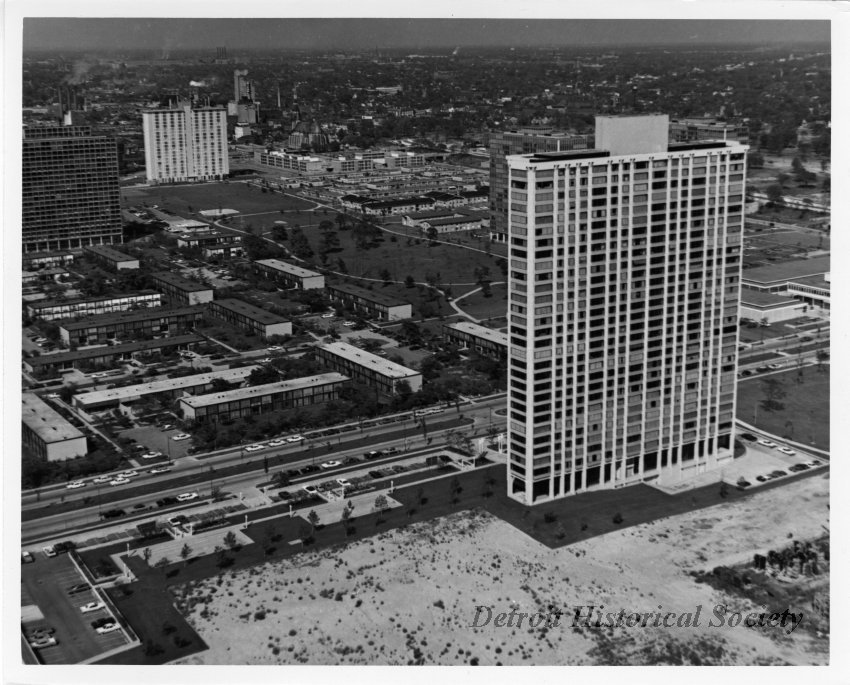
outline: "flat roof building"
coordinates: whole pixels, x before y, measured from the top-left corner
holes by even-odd
[[[292,334],[292,323],[284,317],[235,298],[225,298],[211,301],[207,306],[209,313],[216,318],[249,332],[255,333],[265,338],[276,335],[287,336]]]
[[[81,349],[74,351],[49,354],[23,359],[24,369],[31,373],[55,376],[66,370],[96,366],[114,366],[124,361],[128,361],[142,355],[149,355],[154,353],[188,349],[206,340],[197,334],[188,334],[159,339],[141,341],[110,346],[99,346]]]
[[[185,394],[198,395],[208,393],[217,379],[232,384],[242,384],[254,370],[259,369],[258,364],[242,367],[161,380],[92,392],[75,394],[72,401],[75,407],[89,412],[116,407],[120,404],[131,404],[145,397],[160,396],[175,398]]]
[[[74,321],[64,321],[59,328],[61,338],[66,345],[85,345],[106,344],[109,340],[137,338],[147,336],[164,336],[191,331],[204,317],[206,309],[202,304],[176,308],[166,308],[162,307],[89,317]]]
[[[444,336],[447,341],[472,350],[487,356],[498,358],[506,354],[508,346],[508,334],[467,321],[459,321],[459,322],[444,324],[443,329]]]
[[[22,445],[36,456],[47,461],[61,461],[87,455],[87,441],[85,435],[81,432],[39,397],[33,393],[22,393]]]
[[[328,373],[242,388],[222,392],[181,398],[178,405],[185,421],[210,421],[215,422],[278,411],[307,407],[332,401],[339,398],[339,392],[350,379],[338,373]]]
[[[413,370],[344,342],[335,342],[316,346],[317,357],[331,368],[375,388],[387,395],[397,394],[398,382],[406,381],[412,392],[416,392],[422,388],[422,376],[420,372]]]
[[[47,266],[63,266],[73,262],[76,256],[74,252],[68,251],[41,251],[37,252],[30,252],[22,254],[22,268],[26,270],[36,268]]]
[[[597,489],[611,489],[648,481],[670,486],[733,461],[737,348],[747,148],[735,142],[670,144],[666,116],[596,117],[595,149],[507,156],[509,256],[508,449],[508,495],[528,505]]]
[[[152,278],[156,288],[160,290],[171,303],[177,303],[185,305],[194,305],[212,301],[214,296],[214,290],[211,286],[205,285],[174,272],[163,271],[153,273]]]
[[[98,315],[144,308],[161,306],[162,300],[161,293],[150,291],[140,291],[133,294],[112,295],[93,298],[70,300],[43,300],[27,303],[26,307],[29,317],[39,317],[48,321],[77,317]]]
[[[133,257],[108,246],[104,245],[92,245],[84,248],[84,252],[90,256],[94,261],[103,266],[116,271],[134,269],[138,269],[140,265],[138,258]]]
[[[774,323],[801,317],[805,315],[808,308],[806,304],[789,296],[773,294],[769,292],[750,289],[741,289],[740,317],[759,323]]]
[[[263,259],[252,262],[255,271],[264,275],[265,277],[292,288],[296,288],[304,290],[313,289],[320,289],[325,287],[325,280],[324,275],[278,259]]]
[[[325,288],[327,294],[334,302],[353,309],[364,316],[384,321],[391,321],[412,318],[412,305],[393,297],[357,286],[348,284],[328,284]]]

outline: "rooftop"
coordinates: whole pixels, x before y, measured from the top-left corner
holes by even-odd
[[[789,261],[759,267],[744,269],[742,273],[742,281],[755,283],[764,285],[792,280],[797,280],[803,277],[821,275],[830,272],[830,255]]]
[[[740,298],[741,305],[745,306],[750,305],[756,307],[768,307],[783,306],[791,304],[799,304],[799,301],[791,297],[767,292],[754,290],[746,288],[742,288]]]
[[[445,324],[445,327],[450,328],[472,335],[483,338],[491,342],[506,346],[508,343],[508,336],[507,334],[481,325],[466,321],[460,321],[453,323]]]
[[[138,258],[119,251],[107,245],[92,245],[84,248],[85,252],[96,254],[117,262],[130,261],[138,261]]]
[[[288,322],[288,319],[280,315],[260,308],[247,302],[233,298],[224,298],[219,300],[214,300],[213,304],[243,315],[254,321],[264,324],[272,324]]]
[[[206,308],[202,305],[192,305],[178,308],[166,308],[160,307],[137,310],[84,317],[74,321],[64,321],[58,325],[66,330],[76,330],[98,326],[104,326],[112,324],[130,323],[174,316],[184,316],[204,312]]]
[[[305,377],[286,380],[273,383],[234,389],[229,391],[180,398],[181,402],[196,408],[268,395],[322,385],[342,382],[350,380],[347,376],[333,372]]]
[[[483,218],[479,216],[462,216],[458,217],[453,217],[438,219],[427,220],[428,224],[433,227],[463,223],[479,223]]]
[[[75,401],[82,406],[98,404],[111,401],[118,401],[143,395],[176,390],[182,388],[189,388],[209,384],[215,379],[219,379],[229,382],[242,381],[249,376],[252,371],[260,368],[257,364],[243,367],[162,380],[87,393],[83,393],[76,396]]]
[[[831,285],[830,281],[826,280],[822,274],[801,277],[793,279],[793,283],[799,285],[813,287],[826,290],[831,290]]]
[[[32,430],[47,444],[84,437],[82,433],[39,397],[33,393],[22,393],[22,422]]]
[[[254,263],[262,265],[272,269],[300,277],[310,277],[321,276],[321,274],[281,260],[271,258],[269,259],[256,260]]]
[[[404,378],[419,375],[418,371],[413,370],[344,342],[333,342],[318,346],[319,348],[374,371],[383,376],[394,378]]]
[[[396,298],[379,293],[357,286],[345,283],[325,286],[328,291],[336,291],[365,299],[365,300],[388,306],[402,306],[410,304]]]
[[[160,282],[174,286],[183,291],[188,292],[211,291],[212,287],[187,278],[175,272],[171,272],[164,271],[151,274],[156,282]]]
[[[71,351],[52,354],[45,354],[38,357],[29,357],[26,361],[31,367],[48,366],[61,363],[94,358],[107,355],[117,355],[178,345],[202,342],[204,338],[195,334],[182,335],[110,346],[104,345]]]

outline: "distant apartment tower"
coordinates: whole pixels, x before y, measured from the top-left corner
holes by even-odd
[[[735,404],[737,334],[747,147],[733,141],[669,144],[667,116],[596,117],[596,150],[530,154],[508,157],[510,198],[509,208],[508,492],[512,497],[529,504],[602,488],[614,488],[649,480],[669,485],[732,460]]]
[[[236,69],[234,72],[234,101],[238,103],[243,100],[253,101],[254,97],[252,80],[247,78],[248,69]]]
[[[148,110],[142,112],[147,175],[150,183],[170,183],[221,180],[229,173],[229,164],[227,142],[226,109],[214,107],[193,107],[188,103],[180,103],[177,108]]]
[[[592,137],[572,135],[567,133],[532,127],[492,133],[490,139],[490,237],[499,242],[506,242],[507,236],[508,186],[508,168],[506,159],[509,155],[584,149],[592,146]]]
[[[89,126],[56,126],[58,127],[24,128],[23,136],[21,178],[22,182],[22,234],[23,252],[69,249],[98,244],[121,243],[122,237],[117,145],[115,139],[104,135],[92,135]]]

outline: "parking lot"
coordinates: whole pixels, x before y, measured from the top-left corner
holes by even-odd
[[[107,607],[100,608],[88,613],[82,613],[79,607],[102,600],[99,594],[91,588],[73,564],[68,556],[64,554],[50,558],[40,551],[34,553],[37,562],[22,566],[22,604],[36,604],[44,616],[43,620],[31,621],[23,626],[25,630],[31,631],[41,628],[53,628],[57,644],[35,650],[44,664],[71,664],[83,662],[115,648],[128,644],[129,640],[122,629],[99,635],[90,623],[94,621],[114,618]]]
[[[767,481],[758,481],[759,476],[763,478],[774,472],[783,471],[786,475],[778,478],[787,477],[795,473],[788,469],[796,464],[804,463],[815,460],[822,463],[813,469],[823,470],[828,463],[819,457],[815,457],[795,450],[797,454],[791,455],[783,454],[776,448],[760,445],[753,441],[745,441],[747,452],[744,456],[734,460],[733,464],[723,467],[724,480],[730,483],[738,482],[740,478],[751,484],[747,487],[756,487]],[[777,479],[770,477],[769,482]]]

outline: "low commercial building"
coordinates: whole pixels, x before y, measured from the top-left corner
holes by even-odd
[[[340,391],[350,379],[338,373],[328,373],[236,389],[223,392],[180,398],[179,407],[184,420],[213,421],[228,420],[277,411],[306,407],[338,400]]]
[[[755,290],[742,289],[740,304],[740,317],[759,323],[774,323],[804,316],[808,308],[806,304],[785,295],[781,295]]]
[[[499,358],[507,353],[508,345],[508,334],[467,321],[455,322],[443,325],[443,333],[446,340],[463,348],[467,348],[486,356]]]
[[[63,371],[96,366],[116,366],[124,361],[156,353],[167,353],[173,351],[190,349],[206,339],[196,334],[188,334],[153,340],[141,341],[111,346],[97,346],[73,351],[30,357],[23,360],[23,366],[26,371],[40,376],[51,377],[58,375]]]
[[[257,364],[243,367],[156,381],[93,392],[76,394],[73,398],[74,406],[86,412],[97,411],[135,403],[143,398],[154,397],[176,398],[186,395],[202,395],[210,392],[215,381],[219,380],[235,385],[241,385],[253,371],[260,368]]]
[[[141,267],[138,259],[126,254],[106,245],[92,245],[83,248],[85,253],[97,263],[109,269],[117,271],[123,270],[138,269]]]
[[[126,294],[93,298],[70,300],[42,300],[26,304],[27,313],[31,317],[37,317],[49,321],[77,317],[98,315],[150,307],[159,307],[162,303],[162,294],[154,291],[141,291],[134,294]]]
[[[791,297],[824,314],[830,310],[830,256],[824,256],[783,262],[742,270],[741,293],[742,301],[752,291],[756,291]]]
[[[227,259],[243,255],[242,235],[238,233],[224,229],[218,229],[181,234],[177,239],[178,247],[197,248],[201,250],[205,258],[220,257]]]
[[[428,229],[434,228],[438,234],[451,233],[461,231],[476,230],[482,227],[482,217],[476,216],[463,215],[459,216],[436,219],[431,219],[421,222],[420,227],[427,233]]]
[[[212,287],[184,277],[177,273],[164,271],[152,274],[152,278],[155,285],[166,297],[173,304],[193,305],[213,301],[214,291]]]
[[[22,445],[37,457],[47,461],[61,461],[87,455],[87,440],[83,434],[50,406],[33,393],[22,393]]]
[[[328,367],[345,374],[370,386],[387,395],[397,394],[398,384],[403,381],[407,383],[413,393],[422,388],[422,376],[420,372],[413,370],[344,342],[335,342],[316,346],[316,354]]]
[[[325,288],[325,280],[324,275],[278,259],[261,259],[253,262],[254,270],[265,277],[289,288],[296,288],[304,290]]]
[[[402,320],[412,317],[412,305],[392,297],[357,286],[346,284],[329,285],[325,286],[327,295],[336,303],[345,307],[349,307],[366,317],[386,321]]]
[[[157,308],[145,310],[133,311],[84,318],[77,321],[62,323],[59,328],[61,338],[66,345],[85,345],[106,344],[109,340],[122,339],[131,339],[152,336],[165,336],[191,331],[204,317],[206,309],[202,304],[178,308]]]
[[[256,333],[265,338],[275,335],[285,336],[292,334],[292,323],[283,316],[270,312],[238,299],[230,298],[211,301],[207,306],[210,315],[246,331]]]

